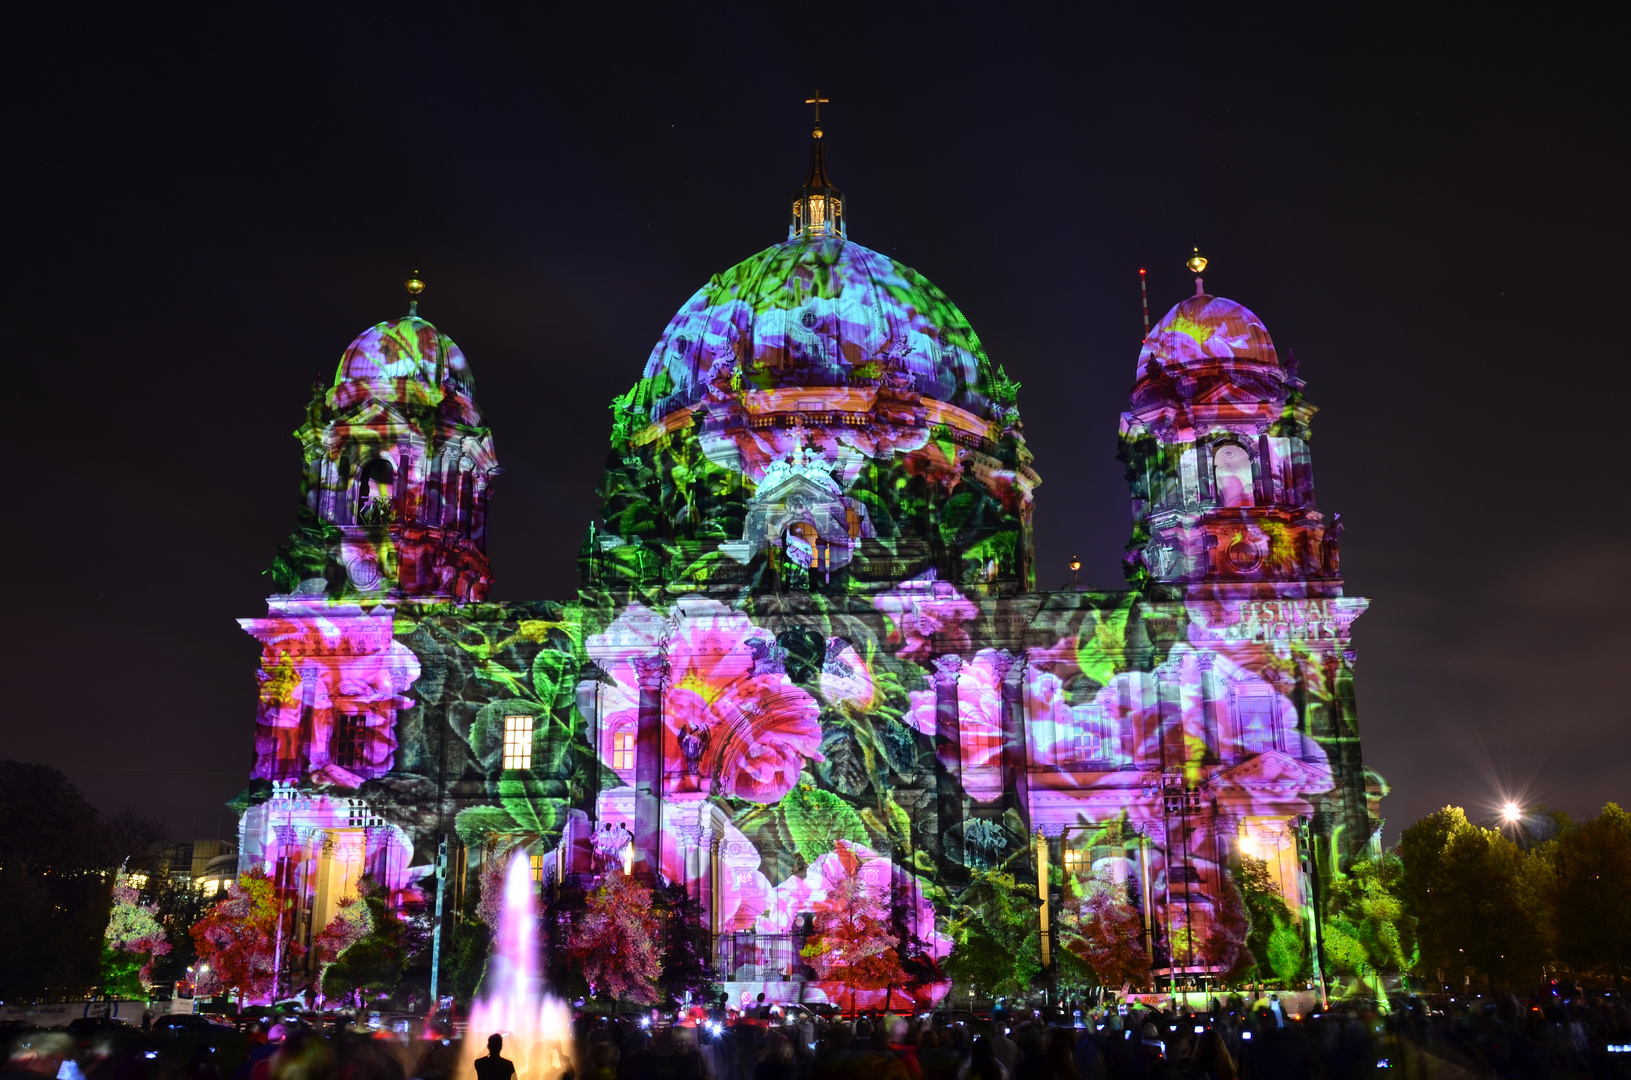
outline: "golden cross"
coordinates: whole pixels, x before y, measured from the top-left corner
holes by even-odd
[[[821,134],[821,129],[819,115],[820,104],[828,103],[829,99],[822,97],[818,88],[813,98],[804,100],[806,104],[811,104],[815,106],[815,115],[814,117],[815,125],[813,134],[819,138]]]

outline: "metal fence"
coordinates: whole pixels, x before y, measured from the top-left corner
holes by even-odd
[[[800,954],[804,941],[803,935],[785,934],[757,934],[750,932],[734,932],[720,935],[715,939],[715,973],[723,981],[787,981],[811,977],[810,969]]]

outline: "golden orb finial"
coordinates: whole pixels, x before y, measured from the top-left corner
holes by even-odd
[[[1208,263],[1207,259],[1199,253],[1198,247],[1194,247],[1194,253],[1185,263],[1191,272],[1198,274],[1202,273],[1205,269]]]
[[[419,271],[416,268],[404,284],[406,290],[411,296],[416,298],[425,289],[425,283],[420,277]]]

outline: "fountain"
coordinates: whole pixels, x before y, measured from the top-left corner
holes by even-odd
[[[570,1066],[572,1039],[571,1012],[566,1002],[543,993],[538,968],[536,889],[527,852],[517,849],[507,870],[495,946],[480,998],[472,1004],[468,1030],[461,1049],[457,1077],[474,1076],[474,1059],[486,1053],[487,1038],[496,1032],[504,1037],[503,1055],[515,1064],[517,1080],[559,1080]]]

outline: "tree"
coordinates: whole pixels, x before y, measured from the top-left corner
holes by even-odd
[[[165,932],[157,918],[158,905],[140,903],[140,893],[127,870],[121,869],[116,875],[113,887],[110,917],[104,933],[103,960],[103,993],[105,997],[138,998],[145,997],[153,982],[153,960],[171,951]]]
[[[467,1002],[473,999],[485,974],[489,949],[494,932],[479,914],[488,891],[484,876],[476,875],[473,886],[467,889],[463,909],[455,923],[449,944],[448,975],[447,981],[448,991],[458,999]]]
[[[1284,986],[1290,987],[1303,975],[1307,960],[1303,934],[1294,919],[1278,886],[1271,877],[1265,860],[1243,855],[1238,883],[1250,923],[1247,944],[1254,958],[1259,976],[1278,978]]]
[[[1576,972],[1621,981],[1631,975],[1631,814],[1609,802],[1599,815],[1562,830],[1556,838],[1542,845],[1536,854],[1550,872],[1549,892],[1555,920],[1557,958]]]
[[[607,872],[600,886],[589,894],[566,949],[568,963],[584,978],[593,994],[648,1004],[657,999],[657,984],[662,972],[662,927],[654,906],[653,891],[626,874]]]
[[[279,909],[272,881],[264,871],[256,867],[228,886],[227,896],[212,906],[190,931],[199,959],[196,983],[198,993],[205,996],[231,992],[242,998],[269,999],[273,993]]]
[[[102,830],[102,861],[109,866],[126,866],[133,874],[158,875],[168,870],[167,848],[169,839],[168,830],[160,820],[128,806],[105,821]]]
[[[1471,824],[1460,807],[1447,807],[1405,829],[1396,848],[1401,866],[1399,893],[1405,914],[1415,920],[1420,948],[1418,970],[1445,973],[1453,982],[1477,974],[1492,987],[1529,982],[1547,958],[1546,919],[1538,876],[1521,849],[1498,832]]]
[[[708,965],[704,943],[701,905],[689,894],[683,883],[673,883],[662,889],[658,897],[658,906],[663,928],[660,987],[668,999],[683,1001],[688,990],[695,1000],[708,996],[713,989],[714,977]]]
[[[1396,892],[1403,867],[1397,855],[1387,855],[1380,863],[1364,860],[1354,863],[1345,874],[1336,874],[1328,885],[1323,940],[1325,959],[1332,972],[1352,975],[1364,986],[1368,977],[1374,981],[1369,987],[1374,997],[1384,995],[1379,976],[1386,972],[1406,972],[1416,965],[1417,950],[1414,944],[1414,920],[1407,914]]]
[[[211,902],[192,882],[189,876],[175,876],[165,873],[149,879],[144,895],[151,897],[156,909],[157,920],[165,932],[170,949],[165,955],[156,958],[153,967],[153,981],[159,985],[187,978],[188,967],[194,967],[197,957],[190,929],[204,914]]]
[[[1207,929],[1207,934],[1200,951],[1202,959],[1229,982],[1233,982],[1256,965],[1256,959],[1249,946],[1251,924],[1243,895],[1232,874],[1222,870],[1217,906]]]
[[[860,874],[861,862],[848,841],[839,841],[834,851],[839,863],[839,873],[828,877],[827,896],[815,905],[813,930],[801,954],[814,967],[819,979],[841,983],[852,991],[852,1009],[856,991],[884,989],[909,982],[896,950],[901,941],[887,931],[889,916],[886,901],[867,885]]]
[[[945,962],[945,971],[953,978],[957,992],[965,994],[977,988],[993,997],[1024,995],[1041,969],[1039,917],[1035,886],[1018,882],[1012,873],[998,870],[973,870],[947,928],[955,946]]]
[[[338,902],[335,914],[324,928],[312,941],[312,957],[317,967],[316,986],[320,989],[324,986],[329,970],[344,951],[360,941],[369,933],[372,925],[368,906],[356,897],[345,897]]]
[[[0,999],[9,1002],[47,994],[53,997],[87,992],[100,983],[103,936],[112,902],[106,872],[118,863],[107,863],[105,838],[97,812],[65,775],[50,766],[0,760],[0,957]]]
[[[359,1005],[366,996],[388,994],[400,982],[411,959],[422,949],[426,935],[418,921],[406,917],[393,907],[389,888],[366,876],[359,880],[359,895],[349,909],[342,907],[344,920],[338,928],[330,920],[335,932],[330,943],[348,942],[336,951],[335,958],[325,968],[320,985],[325,996],[351,999]]]
[[[1104,870],[1077,877],[1077,892],[1061,914],[1061,937],[1064,948],[1082,961],[1105,987],[1135,986],[1141,988],[1149,985],[1151,961],[1143,946],[1143,923],[1140,913],[1132,903],[1128,884],[1116,881]]]

